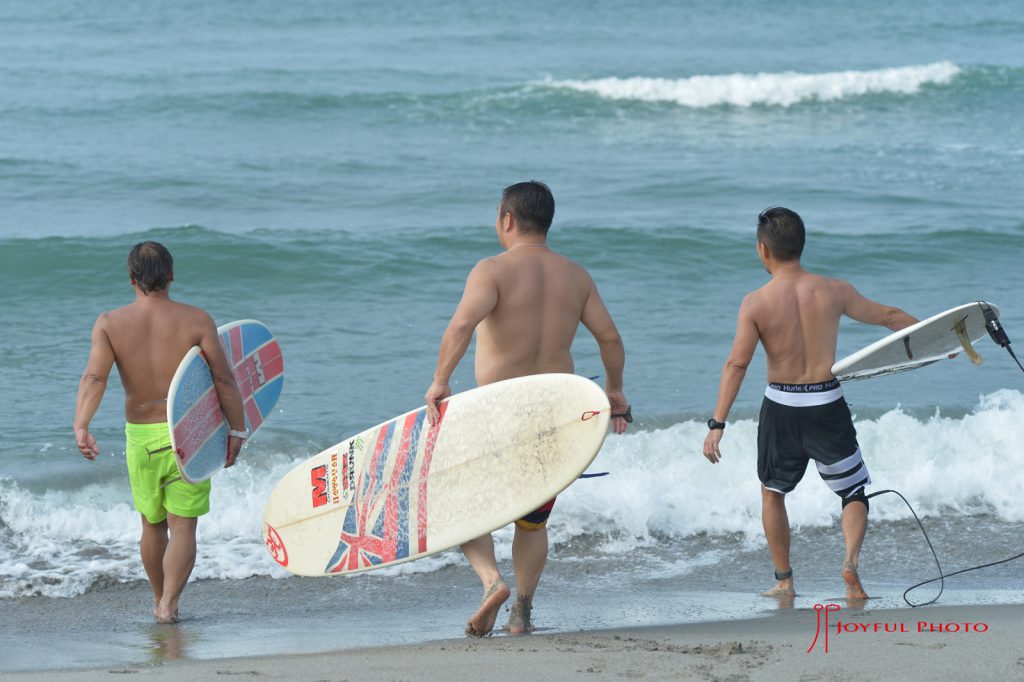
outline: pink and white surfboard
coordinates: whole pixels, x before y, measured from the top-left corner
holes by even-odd
[[[181,477],[192,484],[209,479],[225,465],[229,427],[220,406],[209,367],[199,347],[194,345],[181,362],[170,384],[167,402],[167,414],[172,443]],[[280,347],[269,328],[255,320],[241,320],[218,327],[219,338],[242,395],[247,429],[254,433],[269,415],[279,399],[284,379],[284,366]]]

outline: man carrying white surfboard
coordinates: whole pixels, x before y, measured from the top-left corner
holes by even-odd
[[[165,401],[169,385],[181,359],[195,344],[202,349],[214,378],[217,396],[231,430],[224,466],[233,465],[246,436],[242,400],[210,316],[200,309],[170,300],[168,289],[173,277],[173,259],[167,249],[155,241],[139,243],[129,252],[128,269],[136,300],[132,304],[101,314],[93,327],[91,352],[78,391],[74,428],[77,445],[86,459],[95,460],[100,450],[88,427],[101,402],[112,366],[116,363],[125,392],[126,454],[133,499],[142,521],[140,555],[154,593],[154,616],[160,624],[178,621],[178,601],[194,565],[196,554],[196,529],[198,517],[209,511],[210,481],[194,485],[180,478],[170,440]]]
[[[864,488],[871,481],[858,445],[852,419],[840,385],[830,370],[834,363],[840,318],[844,315],[865,323],[884,326],[895,331],[914,324],[918,320],[900,309],[868,300],[846,281],[823,277],[804,270],[800,261],[805,239],[805,229],[801,217],[789,209],[774,206],[758,214],[757,253],[772,279],[741,302],[733,347],[723,368],[717,401],[702,452],[712,464],[720,461],[725,422],[759,340],[767,355],[768,384],[759,419],[758,440],[758,474],[762,484],[762,520],[778,583],[763,595],[782,598],[796,596],[790,559],[790,533],[784,495],[794,489],[812,458],[823,480],[842,500],[842,527],[846,550],[841,572],[849,599],[867,599],[858,573],[859,555],[867,525],[868,504]]]
[[[476,331],[475,373],[478,385],[540,373],[573,373],[574,367],[570,346],[581,321],[597,340],[606,376],[606,391],[613,414],[625,414],[629,406],[622,391],[624,356],[622,340],[586,269],[551,250],[545,241],[555,210],[554,198],[545,184],[532,181],[511,185],[504,190],[498,209],[496,233],[505,253],[479,261],[468,276],[463,296],[444,334],[433,383],[425,395],[430,423],[438,421],[438,403],[451,395],[450,376],[468,348]],[[516,522],[513,550],[516,596],[507,627],[515,635],[532,631],[532,600],[547,558],[547,522],[554,500]],[[498,569],[490,534],[461,545],[463,551],[483,583],[484,597],[480,608],[468,621],[465,634],[482,637],[492,631],[501,606],[511,594]],[[621,416],[611,419],[614,433],[625,432],[626,420]]]

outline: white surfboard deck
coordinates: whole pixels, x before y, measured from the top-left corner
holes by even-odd
[[[964,353],[979,365],[980,359],[969,345],[988,335],[981,305],[989,305],[998,317],[999,309],[993,304],[982,302],[974,302],[952,308],[890,335],[836,362],[831,371],[841,382],[886,375],[918,368],[947,358],[952,353]],[[962,342],[962,338],[967,340],[968,351]]]
[[[210,369],[199,347],[194,345],[186,354],[179,365],[169,387],[167,403],[167,418],[177,465],[182,478],[191,483],[198,483],[210,478],[224,467],[229,427],[219,404]],[[280,397],[284,379],[284,366],[280,347],[272,333],[264,324],[254,320],[239,320],[218,327],[218,336],[241,395],[247,430],[254,434],[271,413]]]
[[[293,574],[312,576],[355,573],[409,561],[449,549],[501,527],[542,506],[578,478],[595,458],[607,433],[611,410],[605,392],[591,380],[568,374],[543,374],[502,381],[457,394],[441,403],[442,419],[434,428],[427,423],[424,406],[340,442],[292,469],[273,489],[264,510],[263,538],[272,557]]]

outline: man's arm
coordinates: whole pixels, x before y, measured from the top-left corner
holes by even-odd
[[[114,353],[105,329],[105,312],[95,322],[91,335],[91,348],[86,367],[80,382],[76,402],[76,408],[73,427],[77,446],[86,459],[94,460],[100,451],[94,437],[89,431],[89,426],[100,404],[105,391],[107,379],[115,360]]]
[[[246,425],[242,398],[229,364],[219,340],[216,327],[209,315],[202,313],[200,347],[210,368],[218,400],[231,430],[244,431]],[[243,443],[243,439],[235,436],[229,436],[225,464],[225,468],[232,466],[235,462]]]
[[[891,306],[884,305],[869,299],[860,294],[850,283],[844,281],[839,285],[843,287],[844,299],[844,308],[843,313],[855,320],[874,325],[884,326],[893,331],[897,331],[915,324],[918,320],[901,309]]]
[[[594,337],[599,347],[601,359],[605,369],[606,381],[605,390],[609,400],[612,414],[621,414],[627,411],[629,404],[623,392],[623,374],[625,358],[624,346],[620,335],[592,280],[591,289],[582,312],[581,321]],[[616,417],[611,420],[613,433],[623,433],[628,425],[624,418]]]
[[[716,406],[713,413],[713,418],[724,423],[738,393],[759,339],[759,335],[753,312],[753,294],[748,294],[741,304],[737,321],[737,327],[731,351],[723,367]],[[703,454],[712,463],[717,463],[722,457],[719,446],[724,433],[723,429],[709,429],[703,448]]]
[[[498,286],[491,273],[488,260],[483,260],[476,265],[468,276],[462,298],[445,331],[441,343],[433,382],[425,396],[427,407],[428,422],[432,425],[436,423],[439,417],[437,403],[452,395],[449,383],[451,375],[469,347],[476,326],[494,310],[498,301]]]

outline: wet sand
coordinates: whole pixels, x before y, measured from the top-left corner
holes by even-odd
[[[827,654],[823,630],[811,651],[820,613],[811,608],[783,609],[767,617],[719,622],[581,632],[437,640],[420,644],[340,650],[327,653],[168,661],[161,664],[4,674],[3,680],[99,680],[156,679],[222,680],[237,677],[260,679],[349,680],[477,679],[504,680],[556,679],[849,680],[1021,679],[1024,675],[1024,650],[1020,645],[1024,628],[1024,605],[937,606],[914,609],[855,609],[841,604],[831,612]],[[175,626],[166,626],[166,635],[172,640]]]

